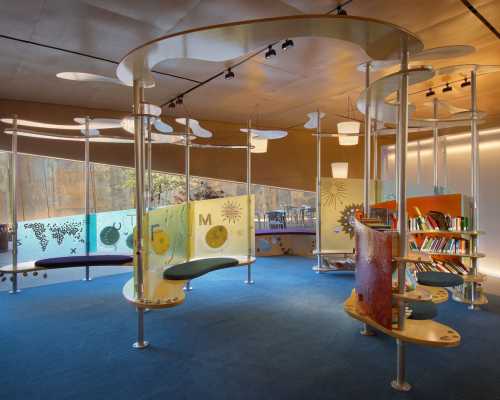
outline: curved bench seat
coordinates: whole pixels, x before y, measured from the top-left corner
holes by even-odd
[[[88,256],[77,256],[65,257],[49,258],[35,261],[35,267],[47,269],[68,268],[73,267],[96,266],[117,266],[131,263],[133,260],[133,256],[121,255],[90,255]]]
[[[201,276],[212,271],[235,266],[240,265],[239,260],[235,258],[208,258],[204,259],[198,259],[175,265],[166,269],[163,274],[163,278],[167,280],[191,280]]]

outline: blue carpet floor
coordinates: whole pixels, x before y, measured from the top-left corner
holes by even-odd
[[[408,393],[394,393],[389,384],[395,373],[395,342],[386,336],[364,337],[359,335],[360,324],[345,314],[341,305],[353,287],[353,274],[316,274],[311,271],[313,260],[293,257],[260,258],[254,268],[255,286],[243,285],[246,271],[243,267],[221,270],[192,281],[195,288],[182,306],[167,310],[152,311],[146,314],[146,335],[152,347],[141,351],[130,348],[136,333],[136,312],[121,296],[122,285],[129,279],[128,274],[99,278],[89,283],[73,282],[28,289],[17,295],[0,294],[0,399],[312,399],[489,399],[500,399],[500,299],[491,296],[489,305],[481,312],[469,312],[464,305],[451,301],[439,306],[438,320],[455,328],[462,334],[462,346],[452,349],[434,349],[409,345],[407,353],[407,374],[414,391]]]

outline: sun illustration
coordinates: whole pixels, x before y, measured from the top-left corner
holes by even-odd
[[[351,239],[354,237],[354,230],[352,226],[352,221],[356,215],[357,212],[361,212],[363,209],[363,204],[350,204],[345,207],[341,212],[340,219],[339,217],[338,223],[341,223],[342,231],[349,235]]]
[[[229,200],[222,206],[222,210],[221,212],[223,221],[230,223],[235,223],[241,219],[242,215],[242,209],[240,205],[236,202]]]
[[[332,207],[336,210],[338,205],[342,206],[347,196],[347,191],[345,183],[341,181],[334,181],[330,189],[322,192],[321,196],[322,204],[327,207]]]

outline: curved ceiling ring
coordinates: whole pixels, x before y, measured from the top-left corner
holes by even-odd
[[[387,97],[395,92],[399,89],[401,75],[406,72],[409,77],[409,85],[419,83],[433,78],[435,73],[430,66],[423,66],[415,68],[411,68],[406,71],[399,71],[381,78],[375,81],[361,93],[356,102],[357,109],[364,115],[368,96],[371,110],[371,114],[377,121],[381,121],[385,123],[396,123],[397,119],[397,104],[389,103],[386,100]],[[415,106],[409,104],[409,113],[414,112]]]
[[[190,30],[161,37],[146,43],[128,53],[121,61],[117,68],[116,75],[124,84],[131,86],[134,80],[141,81],[144,87],[150,87],[154,82],[151,71],[157,64],[173,59],[197,59],[216,62],[227,62],[248,54],[273,42],[296,37],[327,37],[357,44],[371,60],[399,59],[402,44],[406,41],[409,54],[421,52],[424,46],[419,38],[405,29],[384,21],[361,17],[328,15],[300,15],[242,21]]]

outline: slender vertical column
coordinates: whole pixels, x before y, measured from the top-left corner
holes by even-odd
[[[398,100],[396,100],[398,105],[397,114],[396,128],[395,153],[394,151],[395,157],[394,165],[395,171],[394,177],[395,179],[395,199],[397,204],[399,204],[399,178],[400,172],[398,152],[399,151],[400,143],[401,136],[400,135],[401,130],[400,107],[399,108],[400,100],[400,90],[398,90],[396,95]]]
[[[142,105],[144,98],[144,89],[141,81],[134,80],[133,88],[134,106],[134,126],[135,140],[134,144],[135,156],[135,167],[136,189],[135,197],[136,203],[136,236],[137,234],[135,259],[136,263],[135,285],[136,295],[138,300],[143,300],[144,296],[143,287],[143,232],[144,202],[144,154],[145,128]],[[146,347],[150,344],[144,340],[144,308],[137,307],[138,325],[137,341],[133,344],[133,348],[142,349]]]
[[[399,103],[398,122],[399,130],[398,135],[400,138],[397,149],[398,169],[398,221],[399,243],[399,256],[404,257],[407,253],[407,224],[406,201],[406,164],[408,132],[408,67],[409,55],[406,41],[402,45],[401,60],[401,84],[399,94]],[[405,350],[404,343],[401,339],[397,339],[397,378],[391,382],[391,386],[398,391],[408,391],[412,387],[405,381]],[[404,325],[404,302],[400,306],[400,326]],[[400,266],[401,270],[400,275],[404,273],[404,266]],[[404,276],[400,282],[400,285],[404,285]]]
[[[84,190],[85,224],[86,229],[85,250],[85,254],[87,257],[90,253],[90,243],[91,239],[90,234],[90,117],[86,115],[85,120],[85,150],[84,173]],[[84,281],[91,281],[90,272],[90,268],[87,264],[85,267],[85,274]]]
[[[476,70],[471,70],[471,111],[472,115],[471,124],[471,186],[472,208],[472,224],[470,229],[477,232],[479,229],[479,137],[477,117],[477,75]],[[471,282],[471,303],[469,306],[470,311],[478,308],[474,303],[477,299],[476,286],[476,282]],[[471,236],[471,244],[470,249],[471,253],[477,253],[478,249],[478,239],[476,235]],[[478,259],[474,258],[471,258],[471,268],[469,273],[474,276],[477,276]]]
[[[190,188],[190,150],[191,146],[190,135],[190,121],[189,117],[186,118],[185,133],[185,184],[186,202],[187,212],[189,216],[190,210],[190,199],[191,195]],[[187,225],[187,238],[188,236],[187,245],[187,260],[189,261],[191,254],[190,255],[191,226],[189,222]],[[193,289],[192,285],[190,280],[188,280],[184,288],[185,291],[192,291]]]
[[[441,143],[442,148],[443,166],[442,177],[443,175],[443,181],[442,185],[444,190],[446,191],[448,187],[448,174],[447,145],[447,138],[446,136],[442,136]]]
[[[316,243],[317,261],[317,265],[316,269],[317,273],[321,273],[323,266],[322,244],[321,225],[321,139],[321,124],[320,111],[318,108],[317,113],[316,140],[316,175],[316,222]]]
[[[367,94],[365,108],[365,118],[364,123],[365,127],[364,148],[364,168],[363,191],[363,196],[364,216],[368,218],[370,217],[370,191],[371,169],[371,99],[371,95],[369,91]],[[365,79],[365,88],[368,89],[370,85],[370,72],[371,66],[370,62],[366,62]]]
[[[373,179],[376,183],[379,177],[379,158],[378,137],[378,122],[376,119],[374,123],[373,142]]]
[[[145,210],[149,210],[153,209],[152,202],[153,185],[152,166],[152,130],[151,121],[149,117],[146,118],[147,136],[147,184],[146,201]]]
[[[417,184],[420,185],[421,183],[421,143],[419,139],[417,142],[417,178],[416,176]]]
[[[433,180],[434,194],[439,194],[439,182],[438,165],[439,141],[438,129],[438,125],[435,120],[433,127]],[[433,98],[433,117],[436,121],[438,117],[438,102],[437,98]]]
[[[247,237],[248,239],[248,255],[247,259],[248,263],[247,268],[247,280],[244,282],[247,284],[253,284],[255,283],[252,277],[251,265],[250,261],[252,256],[252,250],[251,252],[253,238],[251,234],[251,226],[254,222],[254,216],[251,212],[251,170],[252,166],[251,161],[251,152],[252,146],[251,142],[252,134],[252,124],[249,118],[247,129],[247,139],[246,162],[246,169],[247,185],[246,187],[247,191],[248,225]]]
[[[13,273],[11,278],[12,280],[12,287],[9,293],[14,294],[19,293],[18,284],[18,274],[17,270],[18,262],[18,231],[17,208],[17,172],[18,156],[17,115],[13,116],[11,147],[11,178],[10,182],[11,210],[12,232],[12,265]]]

